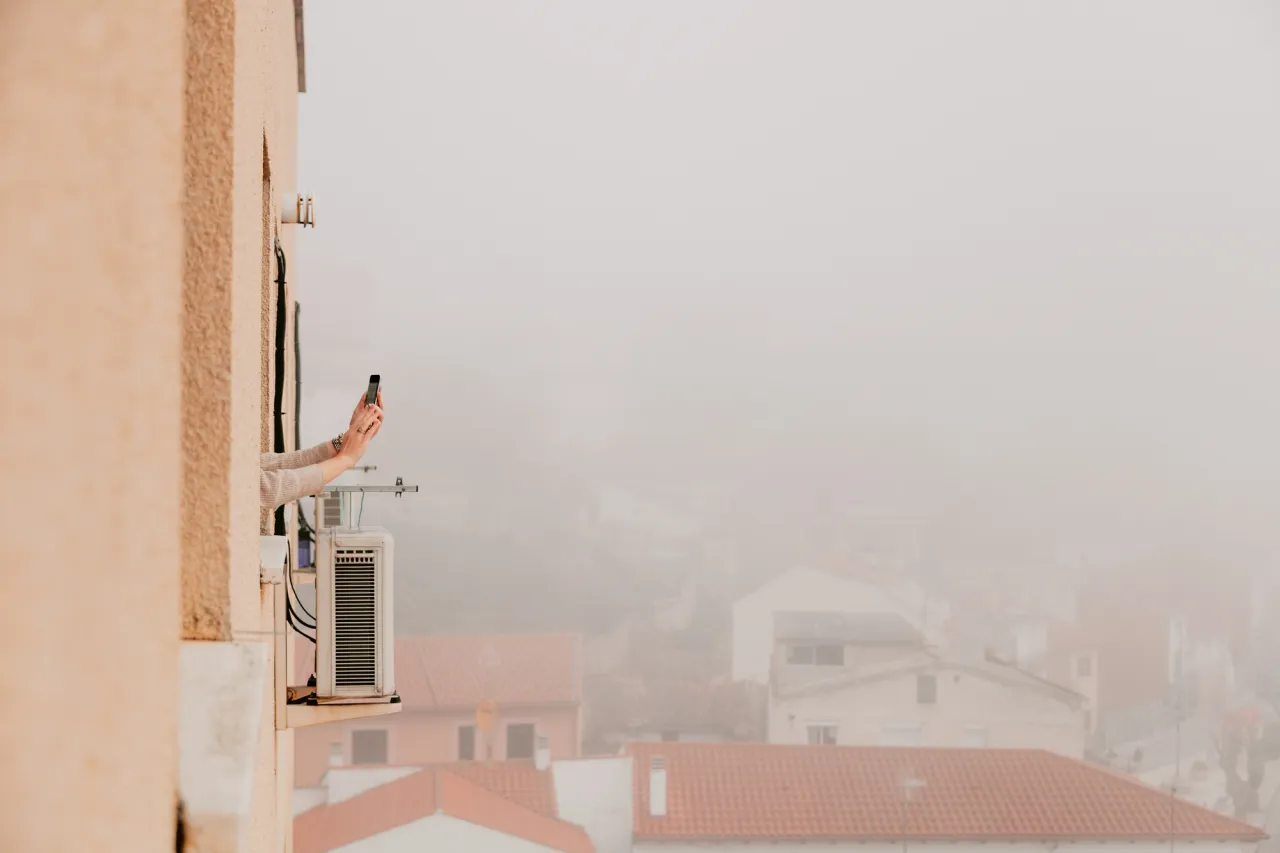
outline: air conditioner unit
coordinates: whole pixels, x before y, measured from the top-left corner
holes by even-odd
[[[393,561],[394,539],[384,528],[329,528],[319,530],[316,557],[317,701],[380,699],[394,696]]]
[[[342,494],[335,492],[322,492],[315,496],[315,508],[316,530],[335,528],[342,526]]]

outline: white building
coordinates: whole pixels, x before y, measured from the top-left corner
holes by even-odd
[[[1076,758],[1083,757],[1088,729],[1081,694],[1009,666],[982,660],[954,661],[920,648],[907,655],[851,667],[800,666],[781,662],[771,694],[768,726],[770,743],[908,746],[1037,748]]]
[[[595,846],[596,853],[631,853],[633,826],[633,761],[628,755],[559,760],[552,762],[556,814],[561,819],[582,826]]]
[[[735,602],[733,608],[733,647],[732,672],[734,680],[765,684],[769,681],[775,644],[775,614],[782,612],[821,613],[838,615],[891,614],[904,620],[922,634],[927,641],[937,642],[946,616],[945,603],[930,598],[913,583],[894,588],[801,568],[788,572]]]
[[[1177,847],[1208,853],[1246,853],[1266,836],[1258,828],[1171,797],[1131,778],[1041,750],[947,749],[667,743],[631,745],[629,752],[634,761],[635,852],[644,853],[740,853],[899,853],[909,845],[915,853],[988,853],[995,847],[1004,853],[1045,853],[1066,844],[1073,853],[1166,853],[1170,848],[1171,821]]]

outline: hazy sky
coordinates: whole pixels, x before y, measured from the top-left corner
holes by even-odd
[[[917,518],[995,551],[1030,538],[1073,552],[1191,542],[1210,550],[1271,541],[1280,479],[1280,51],[1280,3],[1221,0],[768,0],[659,0],[646,3],[316,0],[306,3],[308,93],[300,99],[300,188],[316,194],[321,227],[300,237],[296,263],[303,307],[305,432],[316,441],[336,431],[370,371],[384,375],[393,419],[369,457],[386,474],[466,492],[480,481],[499,491],[562,476],[581,488],[616,483],[677,503],[702,488],[732,494],[730,521],[847,512]],[[427,503],[395,505],[401,524]]]

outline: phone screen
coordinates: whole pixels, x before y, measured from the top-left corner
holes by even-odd
[[[380,375],[376,374],[370,376],[368,389],[365,401],[366,405],[373,405],[376,403],[380,384]]]

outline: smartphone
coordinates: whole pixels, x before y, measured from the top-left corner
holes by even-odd
[[[369,377],[369,383],[365,401],[366,406],[374,405],[377,401],[380,384],[380,375],[374,374]]]

